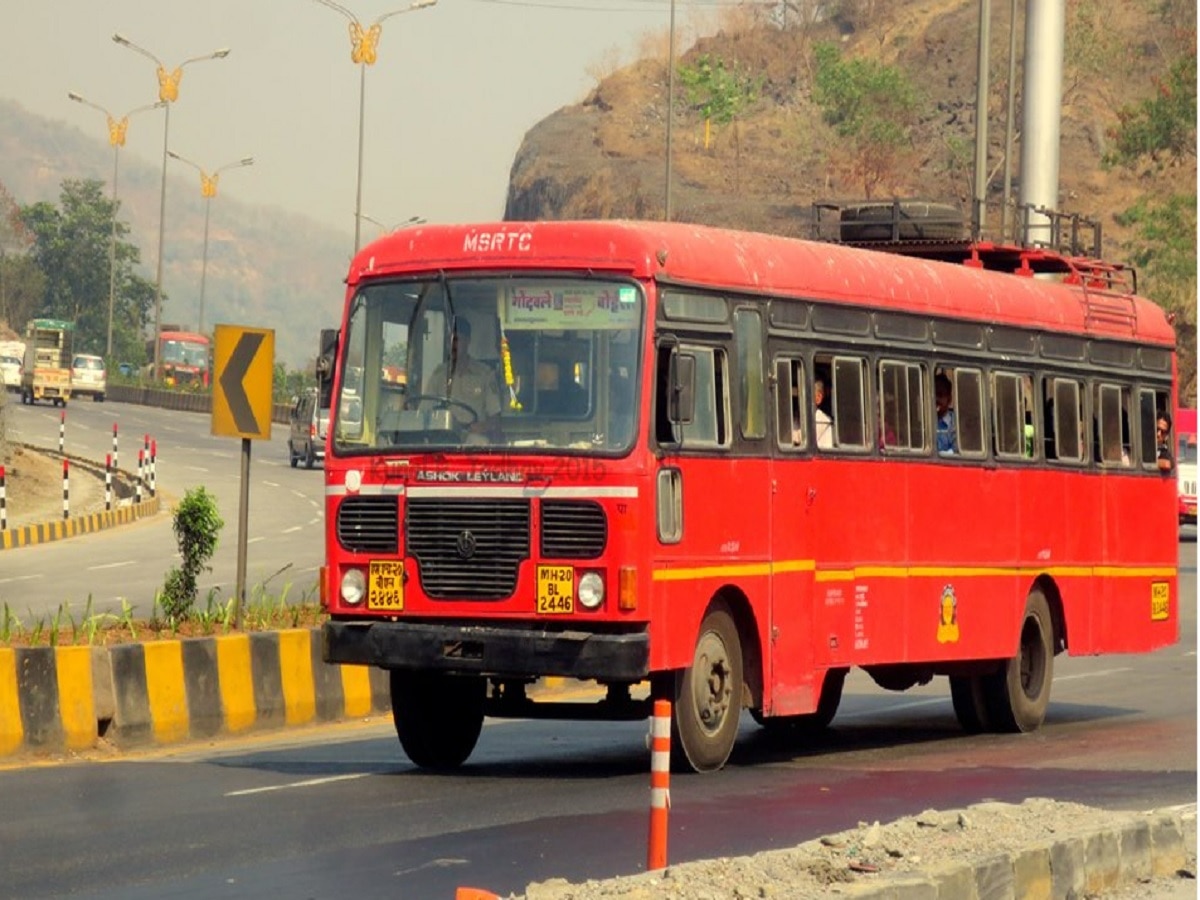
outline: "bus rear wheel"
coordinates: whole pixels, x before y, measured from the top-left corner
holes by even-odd
[[[726,762],[733,748],[738,731],[743,685],[742,651],[737,629],[729,609],[722,604],[713,607],[702,621],[691,666],[675,676],[672,723],[672,763],[677,770],[704,772],[720,769]]]
[[[977,675],[949,676],[951,694],[954,712],[963,730],[971,734],[983,733],[991,730],[991,721],[988,709],[985,687],[985,676]]]
[[[454,769],[464,763],[475,747],[483,725],[486,681],[483,677],[392,670],[390,674],[391,700],[394,724],[401,746],[412,762],[420,767],[438,770]]]
[[[1044,720],[1050,698],[1054,658],[1054,630],[1049,604],[1041,590],[1035,588],[1027,597],[1017,652],[994,674],[985,676],[984,689],[992,729],[1001,732],[1028,732],[1036,730]]]

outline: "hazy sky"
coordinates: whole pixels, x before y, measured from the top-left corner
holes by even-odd
[[[45,117],[68,122],[106,142],[105,115],[68,99],[71,90],[118,116],[157,100],[156,63],[111,40],[116,31],[154,55],[170,70],[186,60],[229,47],[229,57],[187,64],[169,120],[169,148],[209,171],[250,155],[255,166],[223,172],[218,195],[291,209],[353,234],[358,146],[360,67],[351,61],[350,20],[318,0],[0,0],[0,94]],[[417,215],[434,222],[492,219],[502,216],[510,165],[526,131],[558,108],[583,100],[608,60],[632,61],[646,35],[667,34],[671,0],[441,0],[433,7],[403,12],[384,21],[375,65],[366,66],[362,213],[390,225]],[[163,112],[155,109],[132,117],[123,153],[158,166],[163,154]],[[367,27],[379,17],[408,6],[408,0],[346,0],[340,4]],[[704,14],[723,4],[719,0],[677,0],[677,45]],[[363,242],[376,237],[380,228],[364,220]],[[171,160],[171,175],[185,175],[189,167]]]

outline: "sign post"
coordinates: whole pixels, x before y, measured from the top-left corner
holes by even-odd
[[[215,331],[213,396],[211,433],[220,436],[240,437],[242,441],[238,522],[237,567],[235,594],[235,627],[241,630],[245,591],[249,493],[249,475],[252,439],[271,439],[272,383],[274,368],[274,330],[230,325],[217,325]]]

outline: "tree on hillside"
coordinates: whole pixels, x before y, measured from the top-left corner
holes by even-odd
[[[815,48],[817,70],[812,97],[822,110],[825,121],[833,127],[845,144],[831,149],[830,164],[861,184],[865,198],[872,199],[877,189],[895,181],[909,166],[912,153],[912,131],[917,121],[918,99],[916,90],[900,69],[865,58],[843,60],[836,46],[824,42]]]
[[[1179,379],[1182,390],[1194,392],[1197,368],[1196,349],[1197,234],[1195,179],[1191,193],[1145,197],[1117,216],[1118,222],[1133,227],[1132,260],[1146,276],[1140,289],[1173,315],[1179,340]],[[1105,163],[1135,170],[1147,157],[1157,169],[1169,163],[1177,164],[1196,156],[1197,74],[1195,47],[1173,62],[1165,79],[1154,81],[1154,92],[1148,99],[1118,111],[1119,125],[1112,131],[1115,147],[1105,158]]]
[[[40,302],[45,290],[44,279],[31,256],[34,240],[22,222],[19,209],[4,186],[0,183],[0,320],[14,331],[20,332],[28,319],[32,317]]]
[[[21,209],[22,223],[34,237],[33,259],[45,277],[45,289],[36,313],[75,322],[75,349],[102,353],[106,347],[110,285],[110,244],[116,207],[103,193],[100,180],[65,180],[62,186],[59,207],[42,201]],[[153,301],[154,287],[132,271],[140,261],[140,249],[124,240],[130,231],[127,224],[116,220],[114,313],[113,318],[114,349],[139,346]]]

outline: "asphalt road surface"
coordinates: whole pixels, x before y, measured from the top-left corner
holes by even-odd
[[[119,613],[123,602],[131,605],[137,618],[150,618],[153,597],[180,558],[172,529],[170,506],[191,489],[202,485],[215,496],[224,524],[211,570],[198,579],[201,607],[210,593],[222,603],[234,595],[236,582],[240,486],[241,439],[212,436],[210,415],[107,402],[68,404],[64,446],[67,453],[101,462],[112,449],[112,428],[117,423],[119,463],[122,470],[136,469],[136,456],[147,433],[157,442],[157,481],[165,510],[154,518],[79,537],[4,552],[0,576],[0,597],[18,617],[54,614],[65,603],[79,617],[91,598],[93,611]],[[273,598],[315,600],[317,571],[324,558],[323,475],[321,469],[290,468],[286,447],[287,427],[275,424],[269,441],[251,441],[247,543],[247,599],[253,601],[260,589]],[[11,402],[7,407],[9,440],[57,450],[61,410],[47,405],[27,406]]]
[[[646,855],[648,760],[645,723],[488,722],[472,760],[454,775],[435,775],[417,770],[403,757],[387,720],[375,720],[129,757],[0,771],[6,814],[0,829],[0,897],[331,897],[452,898],[457,885],[483,886],[502,895],[551,877],[602,878],[641,871]],[[1045,727],[1031,735],[963,735],[955,722],[944,678],[904,694],[883,693],[859,672],[852,673],[841,708],[828,735],[802,746],[775,743],[747,718],[728,768],[709,775],[673,776],[669,847],[671,863],[788,846],[865,821],[887,821],[930,808],[956,808],[988,798],[1011,802],[1038,795],[1114,809],[1139,810],[1196,802],[1196,546],[1181,543],[1181,643],[1146,656],[1058,657],[1052,700]]]

